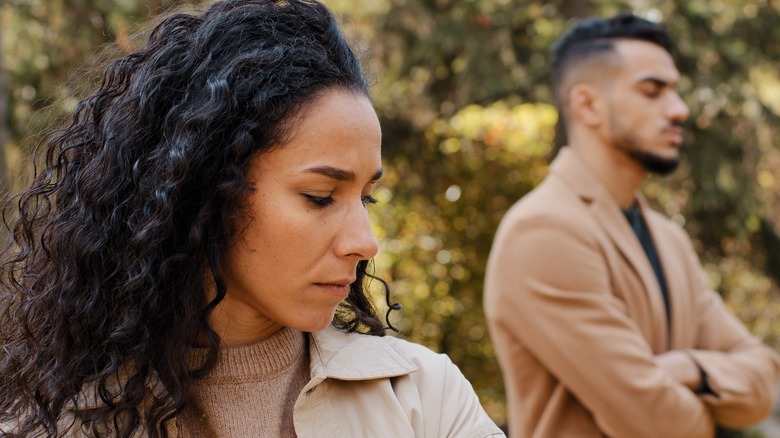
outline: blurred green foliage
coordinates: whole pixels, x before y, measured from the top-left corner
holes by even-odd
[[[657,208],[685,227],[692,237],[714,287],[756,335],[780,348],[780,325],[777,282],[780,277],[780,240],[777,233],[780,215],[780,154],[777,149],[780,101],[780,0],[589,1],[585,0],[325,0],[339,14],[365,56],[375,82],[372,92],[383,128],[386,176],[375,194],[381,203],[370,211],[383,249],[376,260],[376,272],[390,281],[396,299],[404,305],[402,314],[393,317],[403,336],[450,355],[474,385],[490,415],[499,423],[505,422],[505,403],[501,378],[480,309],[484,266],[497,224],[507,209],[545,177],[557,116],[551,105],[549,47],[575,18],[591,14],[606,15],[625,9],[665,23],[678,44],[677,62],[684,76],[679,87],[693,114],[687,126],[684,164],[672,177],[648,180],[644,191]],[[34,136],[73,106],[84,83],[94,82],[95,74],[81,68],[96,55],[130,50],[135,42],[130,36],[153,15],[179,6],[181,2],[128,0],[8,0],[0,4],[0,52],[5,82],[0,84],[9,106],[8,116],[0,122],[0,133],[7,132],[6,154],[16,187],[26,174]]]

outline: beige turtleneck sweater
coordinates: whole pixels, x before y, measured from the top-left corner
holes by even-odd
[[[221,349],[217,365],[205,378],[196,382],[193,389],[193,396],[187,408],[176,420],[176,425],[182,438],[229,437],[296,437],[293,422],[293,407],[299,393],[310,378],[308,340],[305,333],[288,328],[284,328],[271,337],[252,345]],[[206,350],[192,349],[187,359],[192,363],[202,363]]]

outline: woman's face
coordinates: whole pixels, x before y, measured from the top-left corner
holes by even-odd
[[[330,324],[337,304],[347,297],[349,285],[355,281],[357,262],[371,258],[377,253],[378,243],[371,229],[366,209],[373,186],[382,173],[380,126],[370,101],[363,94],[342,90],[331,90],[322,95],[307,109],[287,142],[255,158],[248,169],[248,180],[254,189],[247,197],[247,220],[227,253],[225,268],[227,295],[212,315],[211,323],[220,335],[225,345],[241,345],[267,338],[284,326],[304,331],[319,331]]]

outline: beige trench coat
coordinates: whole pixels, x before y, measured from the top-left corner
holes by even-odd
[[[332,329],[327,329],[311,336],[311,380],[304,388],[295,405],[294,418],[296,431],[299,438],[316,437],[452,437],[504,437],[503,433],[486,414],[470,384],[446,355],[436,354],[421,346],[391,337],[377,337],[342,333]]]
[[[715,423],[737,428],[754,423],[770,414],[780,374],[779,356],[750,335],[744,326],[728,311],[717,294],[712,292],[689,239],[681,228],[649,208],[640,196],[640,207],[659,255],[670,294],[672,320],[667,324],[662,295],[652,267],[619,206],[574,151],[564,148],[551,166],[549,177],[508,212],[497,232],[487,267],[484,302],[490,330],[503,372],[509,404],[509,435],[514,438],[663,437],[712,437]],[[670,349],[689,351],[705,371],[717,396],[697,394],[677,382],[654,363],[654,356]]]
[[[310,335],[311,379],[302,390],[295,404],[293,419],[298,438],[383,438],[481,438],[505,436],[484,411],[471,385],[446,355],[437,354],[422,346],[389,336],[383,337],[344,333],[331,327]],[[87,436],[74,425],[66,436],[71,437]],[[168,433],[173,437],[178,435],[175,424],[171,422]],[[64,418],[63,424],[73,423]],[[262,402],[262,395],[258,395],[258,401]]]

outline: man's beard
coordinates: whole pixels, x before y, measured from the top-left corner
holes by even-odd
[[[679,157],[669,158],[665,158],[649,152],[634,148],[624,149],[628,156],[641,165],[649,172],[660,175],[667,175],[673,172],[678,166],[680,162]]]
[[[651,152],[642,149],[638,140],[634,137],[628,134],[617,136],[614,140],[614,145],[632,159],[643,167],[648,172],[660,175],[667,175],[673,172],[678,166],[680,162],[679,156],[672,158],[665,158]]]

